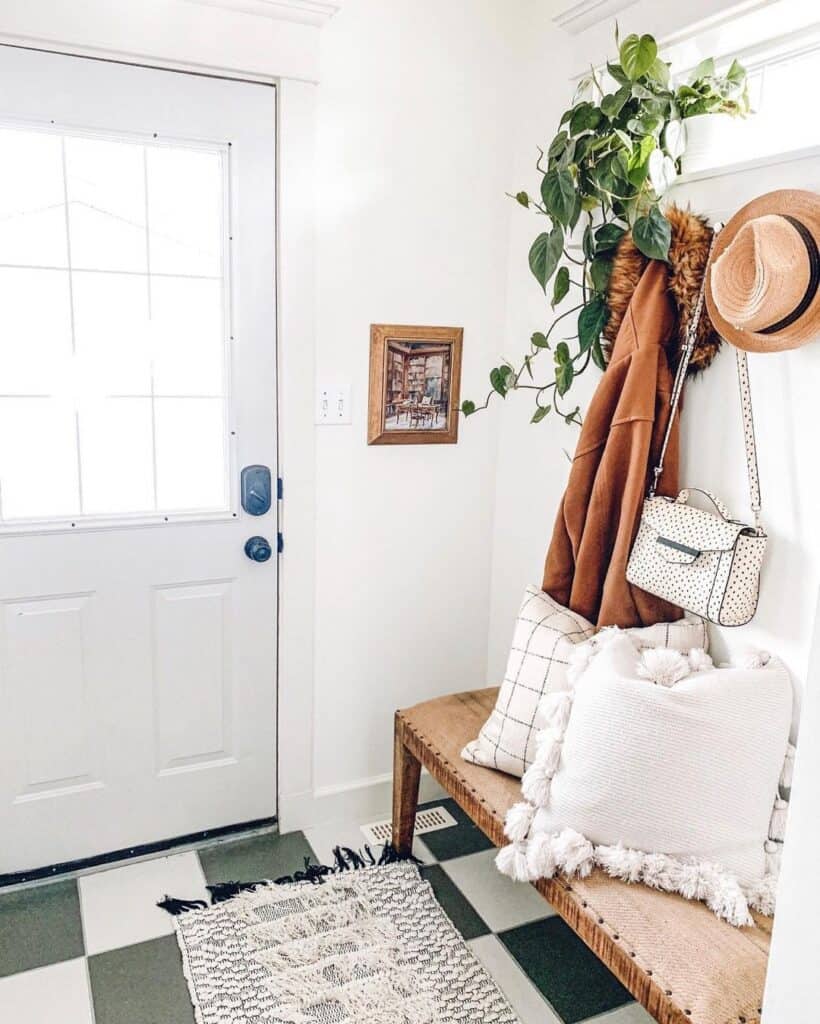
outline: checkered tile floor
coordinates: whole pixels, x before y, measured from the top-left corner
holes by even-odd
[[[362,846],[363,838],[356,824],[281,835],[268,834],[224,842],[154,860],[140,862],[42,886],[0,894],[0,1020],[32,1024],[195,1024],[170,917],[154,905],[165,893],[186,898],[206,898],[205,883],[237,879],[275,878],[302,867],[304,856],[329,863],[333,845]],[[504,991],[524,1024],[644,1024],[652,1020],[531,887],[510,882],[495,871],[490,843],[451,800],[443,802],[459,824],[416,840],[415,853],[425,863],[421,869],[445,910]]]

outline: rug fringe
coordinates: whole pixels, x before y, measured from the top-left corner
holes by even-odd
[[[207,903],[203,900],[184,900],[170,897],[166,895],[163,900],[158,902],[157,906],[172,915],[177,916],[182,913],[193,910],[207,909]]]
[[[386,842],[377,858],[368,844],[359,850],[339,845],[332,849],[334,860],[332,865],[312,864],[309,857],[304,858],[304,869],[275,879],[272,884],[281,885],[303,882],[322,884],[327,876],[398,863],[407,862],[418,865],[423,863],[411,853],[401,854]],[[231,881],[206,886],[210,896],[212,906],[271,883],[268,879],[253,882]],[[174,916],[194,910],[207,909],[208,905],[204,900],[188,900],[172,898],[166,895],[164,899],[158,902],[157,906]]]

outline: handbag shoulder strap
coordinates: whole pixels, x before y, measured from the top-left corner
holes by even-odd
[[[760,530],[761,499],[757,458],[757,451],[747,357],[745,350],[736,347],[736,358],[739,388],[744,431],[744,438],[751,505],[755,518],[755,527]]]
[[[695,306],[687,331],[686,341],[676,373],[670,398],[670,413],[657,465],[654,469],[648,497],[653,497],[663,470],[665,458],[687,371],[693,352],[704,303],[706,279],[713,245],[721,226],[716,224]],[[761,503],[756,444],[747,358],[744,350],[735,348],[744,434],[744,438],[751,505],[755,518],[755,527],[760,530],[760,519]]]

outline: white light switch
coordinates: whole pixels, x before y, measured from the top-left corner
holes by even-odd
[[[350,384],[345,382],[326,382],[319,385],[317,390],[316,423],[320,425],[342,425],[351,423],[351,411]]]

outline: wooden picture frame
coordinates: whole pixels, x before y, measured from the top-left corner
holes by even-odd
[[[460,400],[460,384],[463,328],[375,324],[371,326],[368,428],[368,444],[457,444]]]

